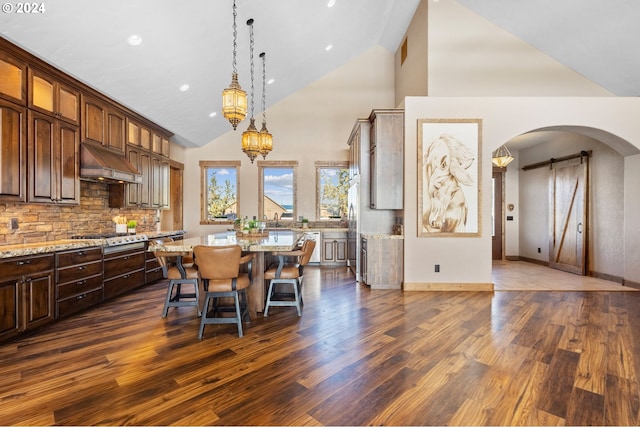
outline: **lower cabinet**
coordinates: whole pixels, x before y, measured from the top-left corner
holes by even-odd
[[[103,298],[103,262],[102,247],[90,248],[66,251],[56,253],[56,317],[63,317],[100,303]]]
[[[54,318],[54,258],[53,254],[11,258],[0,262],[0,324],[0,341],[9,339],[23,332],[51,322]]]
[[[403,240],[393,238],[361,236],[361,271],[362,281],[373,289],[401,289],[403,280]]]
[[[117,250],[113,252],[104,252],[104,298],[108,299],[138,287],[145,283],[145,267],[146,261],[145,244],[141,242],[141,245],[136,245],[136,247],[123,250]],[[134,245],[125,245],[129,247]]]
[[[322,231],[322,255],[321,264],[346,264],[347,260],[347,233],[343,231]]]

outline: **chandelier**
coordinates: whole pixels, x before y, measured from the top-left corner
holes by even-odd
[[[232,64],[233,70],[231,83],[222,93],[222,109],[224,117],[228,119],[232,125],[234,130],[236,130],[238,123],[246,117],[247,111],[247,95],[245,91],[241,89],[238,80],[236,56],[237,42],[237,30],[236,21],[237,13],[235,0],[233,3],[233,59]]]
[[[259,133],[259,150],[264,160],[266,157],[273,148],[273,139],[272,134],[270,134],[266,126],[266,55],[264,51],[259,55],[262,59],[262,85],[263,89],[262,96],[262,127]]]
[[[253,53],[254,47],[253,19],[250,19],[246,22],[250,29],[250,67],[251,89],[251,112],[250,123],[247,130],[242,135],[242,150],[250,159],[252,164],[259,153],[260,155],[259,134],[255,126],[254,111],[254,57]]]
[[[503,144],[496,150],[492,154],[492,161],[495,166],[503,168],[507,166],[514,158],[506,146],[506,144]]]

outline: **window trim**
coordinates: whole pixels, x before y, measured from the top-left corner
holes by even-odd
[[[298,161],[257,161],[258,171],[258,218],[264,218],[264,168],[289,168],[293,169],[293,210],[291,222],[295,222],[297,217],[297,201],[298,197],[297,190],[297,173]],[[273,218],[267,218],[267,220],[273,220]],[[285,221],[289,222],[291,220],[287,219]]]
[[[220,225],[233,224],[233,221],[227,220],[212,220],[208,219],[207,206],[207,168],[235,168],[236,172],[236,212],[240,212],[240,171],[241,161],[215,161],[203,160],[199,162],[201,178],[200,193],[201,191],[200,202],[200,225]]]
[[[320,169],[326,169],[330,168],[339,169],[346,169],[348,172],[349,166],[349,161],[315,161],[314,164],[316,171],[316,214],[316,221],[334,221],[337,219],[327,218],[321,218],[321,198],[320,183],[321,179],[320,174]]]

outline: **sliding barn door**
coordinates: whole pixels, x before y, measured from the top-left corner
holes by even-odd
[[[586,275],[587,210],[588,194],[588,162],[589,158],[585,156],[580,158],[552,164],[550,179],[550,253],[549,267],[581,275]]]

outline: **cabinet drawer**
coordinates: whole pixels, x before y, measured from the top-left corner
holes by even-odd
[[[54,269],[54,257],[52,253],[47,255],[12,258],[4,261],[0,261],[0,270],[2,273],[2,277],[12,277],[32,274]]]
[[[57,317],[63,317],[100,303],[102,299],[102,290],[101,288],[61,301],[57,301],[56,308]]]
[[[163,272],[161,267],[159,267],[151,270],[147,269],[146,272],[146,283],[150,283],[155,281],[158,280],[163,279]]]
[[[144,271],[145,265],[145,256],[144,252],[138,252],[140,253],[127,254],[109,259],[104,259],[104,277],[105,281],[112,278],[140,269]]]
[[[56,289],[58,301],[82,294],[98,289],[102,288],[103,283],[101,274],[83,278],[82,279],[61,285],[57,285]]]
[[[94,261],[102,260],[102,248],[100,247],[56,253],[56,266],[59,268],[71,266],[78,264],[82,264]]]
[[[101,276],[103,266],[101,260],[90,263],[72,266],[64,268],[60,268],[56,270],[56,283],[63,284],[67,282],[74,281],[90,276],[99,275]]]
[[[145,271],[143,269],[137,271],[123,275],[123,276],[110,279],[104,281],[104,295],[105,299],[108,299],[143,285],[145,280]]]

